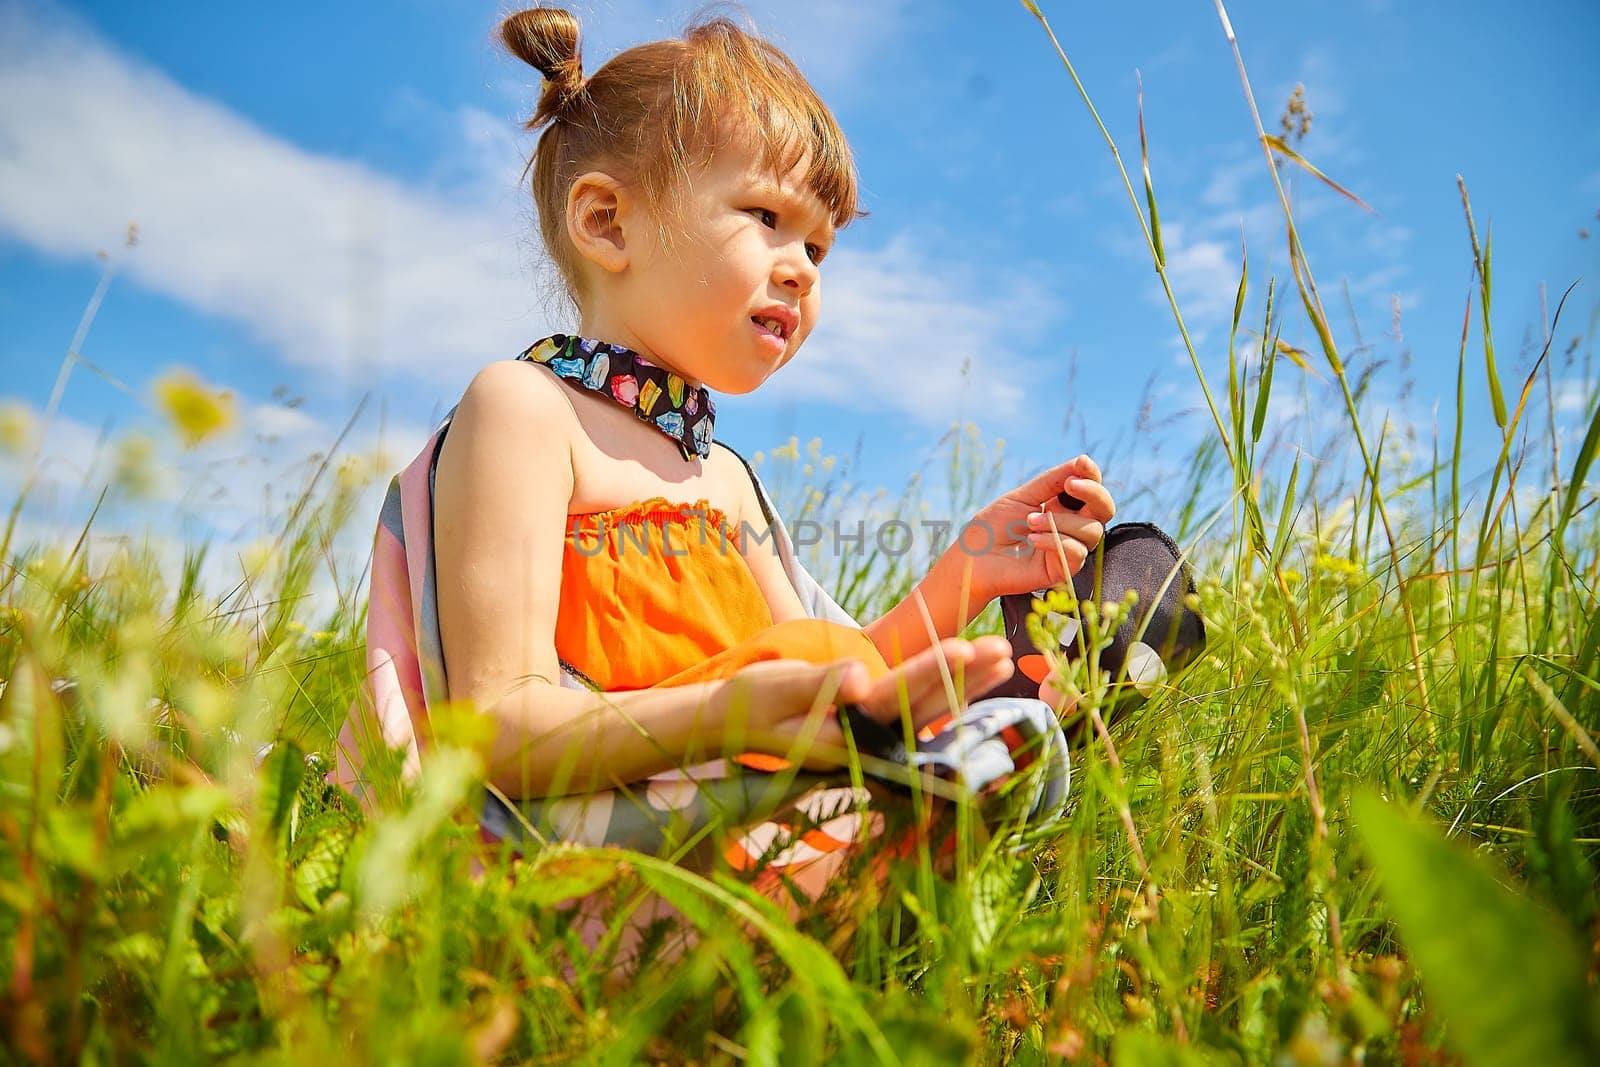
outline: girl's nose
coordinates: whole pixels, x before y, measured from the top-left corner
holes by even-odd
[[[812,262],[803,245],[785,247],[777,260],[775,266],[775,278],[783,287],[795,290],[802,296],[809,294],[818,281],[820,273],[816,264]]]

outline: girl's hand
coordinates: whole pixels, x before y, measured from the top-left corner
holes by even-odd
[[[1046,471],[1004,495],[977,513],[970,529],[955,550],[978,554],[984,540],[992,540],[992,547],[973,558],[973,585],[986,599],[1061,585],[1077,572],[1103,536],[1105,527],[1115,515],[1115,502],[1101,481],[1100,467],[1088,456],[1083,455]],[[1057,496],[1060,492],[1084,502],[1079,510],[1072,510]]]
[[[923,651],[873,682],[862,663],[850,659],[822,665],[796,660],[780,660],[751,664],[726,680],[719,690],[712,711],[720,716],[722,738],[726,751],[759,751],[802,762],[808,770],[832,769],[847,764],[849,751],[835,712],[839,703],[855,703],[900,735],[902,708],[908,708],[915,730],[966,705],[967,693],[980,694],[1008,679],[1013,672],[1010,643],[1001,637],[988,636],[971,641],[953,637]],[[941,655],[953,680],[956,702],[953,708],[940,666]]]

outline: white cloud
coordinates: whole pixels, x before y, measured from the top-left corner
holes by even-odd
[[[307,153],[109,48],[88,33],[8,8],[0,9],[0,100],[0,231],[55,255],[81,259],[119,238],[129,221],[139,222],[140,246],[126,268],[136,281],[203,311],[242,320],[293,364],[349,375],[380,368],[402,368],[424,379],[454,378],[547,325],[533,312],[535,283],[518,267],[518,220],[462,208],[417,192],[363,166]]]
[[[470,163],[439,170],[434,183],[457,196],[419,190],[359,164],[307,152],[122,54],[68,18],[0,6],[0,233],[62,258],[87,260],[137,220],[140,240],[124,268],[133,281],[201,311],[239,321],[305,374],[347,381],[377,380],[460,386],[477,367],[561,326],[542,310],[549,289],[544,272],[523,267],[533,240],[528,207],[514,192],[521,168],[516,138],[485,112],[468,108],[453,114],[480,172],[504,176],[473,182]],[[996,285],[926,256],[913,238],[903,234],[877,250],[841,249],[829,264],[829,314],[805,359],[783,375],[787,397],[892,405],[916,419],[938,424],[956,408],[949,386],[965,358],[982,359],[968,402],[1002,413],[1015,410],[1022,396],[1017,361],[995,353],[987,340],[1027,307],[1027,287],[999,281],[1012,296],[996,301]],[[775,5],[759,18],[843,67],[868,61],[863,50],[892,30],[906,4],[850,5],[834,0],[804,13]]]
[[[1211,169],[1201,200],[1208,206],[1227,209],[1235,208],[1245,201],[1244,190],[1247,184],[1263,195],[1268,195],[1267,184],[1269,179],[1265,171],[1265,161],[1260,154],[1252,152],[1244,157],[1231,162],[1219,163]]]
[[[1164,228],[1163,236],[1167,273],[1186,319],[1193,326],[1212,326],[1227,322],[1231,317],[1240,275],[1241,253],[1237,237],[1232,242],[1204,237],[1191,238],[1187,227],[1176,223]]]
[[[320,432],[322,428],[318,422],[301,408],[277,404],[264,404],[254,407],[251,416],[251,423],[256,433],[267,440],[291,439],[302,441]]]
[[[1023,278],[1006,278],[996,288],[1006,296],[983,292],[972,276],[951,265],[932,261],[919,242],[903,236],[876,250],[837,249],[824,269],[824,314],[808,346],[753,399],[798,393],[865,410],[897,409],[924,423],[943,424],[962,413],[982,412],[985,418],[1005,419],[1019,412],[1031,378],[1029,364],[1007,345],[1021,341],[1049,324],[1051,301]],[[964,396],[958,386],[967,360],[973,367]]]
[[[1596,391],[1592,383],[1586,383],[1576,378],[1568,378],[1557,382],[1555,389],[1555,406],[1558,413],[1586,416],[1592,413],[1596,397]]]

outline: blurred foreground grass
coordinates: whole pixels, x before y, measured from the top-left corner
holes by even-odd
[[[1243,277],[1215,430],[1183,465],[1190,482],[1122,500],[1129,517],[1156,509],[1191,551],[1212,640],[1204,658],[1146,705],[1081,731],[1068,817],[1020,850],[1010,827],[967,828],[948,876],[909,861],[883,886],[847,880],[795,924],[724,872],[703,877],[653,857],[552,848],[514,859],[478,838],[479,769],[467,729],[443,743],[406,801],[370,818],[321,781],[333,737],[362,677],[360,585],[341,573],[331,610],[308,608],[335,533],[353,523],[360,478],[320,477],[281,519],[280,531],[225,596],[205,587],[203,546],[174,566],[130,545],[102,550],[86,537],[0,547],[0,1029],[7,1058],[30,1062],[243,1059],[364,1062],[819,1062],[1420,1063],[1458,1054],[1475,1063],[1594,1063],[1600,954],[1600,613],[1600,523],[1589,478],[1600,436],[1592,382],[1576,449],[1553,417],[1539,430],[1529,400],[1551,372],[1541,355],[1520,391],[1503,389],[1492,346],[1459,357],[1461,391],[1480,363],[1496,402],[1492,425],[1465,427],[1461,408],[1434,455],[1396,459],[1351,384],[1297,240],[1289,279],[1268,298],[1253,343],[1238,320],[1260,284]],[[614,981],[608,956],[584,951],[563,900],[607,887],[621,915],[646,889],[672,902],[701,929],[696,949]],[[1319,342],[1328,400],[1350,418],[1315,462],[1272,444],[1281,331],[1291,313]],[[890,503],[840,482],[844,471],[791,441],[762,464],[787,519],[920,515],[926,488],[916,481]],[[923,561],[874,551],[811,562],[855,615],[867,619],[905,595]],[[961,427],[950,436],[939,504],[958,516],[1001,490],[999,448]],[[1464,470],[1461,439],[1474,431],[1504,444],[1489,471]],[[1147,167],[1143,226],[1164,283],[1164,256]],[[1491,250],[1483,246],[1476,309],[1490,338]],[[1098,715],[1101,680],[1078,674],[1083,714]]]

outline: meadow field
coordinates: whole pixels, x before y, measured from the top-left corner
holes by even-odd
[[[1242,261],[1224,381],[1203,374],[1221,355],[1188,347],[1209,427],[1163,482],[1123,494],[1121,515],[1159,520],[1188,552],[1210,638],[1204,656],[1137,708],[1106,703],[1109,682],[1081,664],[1060,668],[1077,691],[1072,796],[1063,820],[1042,829],[1017,824],[999,797],[949,815],[955,853],[940,861],[925,847],[878,880],[848,877],[796,922],[727,870],[693,871],[664,857],[550,844],[517,856],[480,838],[482,720],[463,708],[443,714],[421,779],[370,814],[323,780],[336,734],[363,678],[364,578],[331,547],[374,521],[357,503],[380,472],[362,457],[325,456],[231,587],[212,587],[205,543],[172,560],[134,537],[100,538],[93,513],[69,537],[25,537],[26,486],[0,536],[0,1042],[6,1062],[700,1063],[1581,1064],[1600,1062],[1600,611],[1600,523],[1593,464],[1600,447],[1600,381],[1589,370],[1597,317],[1592,285],[1553,298],[1528,359],[1497,353],[1492,338],[1524,327],[1496,319],[1492,245],[1459,190],[1474,282],[1455,359],[1456,389],[1433,426],[1399,428],[1370,397],[1397,388],[1405,367],[1342,348],[1284,186],[1332,183],[1257,118],[1253,130],[1281,199],[1289,273],[1268,279]],[[893,492],[855,486],[821,443],[771,442],[759,469],[787,520],[926,515],[929,498],[958,516],[1000,492],[1004,444],[961,424],[947,435],[942,465]],[[607,942],[586,951],[565,901],[607,891],[617,925],[648,894],[667,899],[699,930],[695,948],[618,973]],[[927,560],[884,553],[869,541],[858,554],[807,560],[849,612],[868,620],[905,596]],[[1131,225],[1140,227],[1184,345],[1190,339],[1167,278],[1155,183],[1147,165],[1124,170]],[[227,417],[203,384],[175,382],[153,403],[198,445]],[[12,412],[0,445],[25,458],[48,411]],[[1584,403],[1557,406],[1556,362],[1583,375]],[[1490,391],[1490,419],[1469,425],[1462,397],[1480,383]],[[1146,153],[1105,139],[1119,169]],[[971,632],[997,632],[994,609]]]

